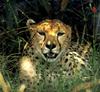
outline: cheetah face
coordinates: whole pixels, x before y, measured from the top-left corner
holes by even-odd
[[[61,21],[57,20],[53,19],[55,20],[45,20],[37,24],[33,24],[33,22],[30,18],[27,22],[27,26],[31,34],[31,41],[32,45],[36,50],[39,56],[43,56],[42,57],[45,61],[52,62],[57,61],[68,47],[69,47],[71,35],[71,28],[67,25],[63,24]]]

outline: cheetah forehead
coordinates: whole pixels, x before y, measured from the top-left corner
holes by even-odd
[[[29,24],[29,22],[27,24],[28,27],[29,27],[30,30],[30,27],[31,27],[31,29],[34,29],[35,28],[35,30],[39,31],[38,30],[42,30],[46,32],[50,32],[50,31],[56,32],[56,31],[59,31],[60,30],[60,31],[65,31],[69,33],[70,32],[71,33],[71,27],[69,25],[67,25],[60,21],[60,20],[57,20],[57,19],[52,19],[52,20],[48,19],[42,21],[43,21],[32,25],[31,24]],[[29,27],[29,26],[31,26]]]

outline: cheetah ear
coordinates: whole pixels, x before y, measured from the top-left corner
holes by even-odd
[[[29,29],[33,29],[33,26],[35,22],[33,19],[28,19],[26,24]]]
[[[72,31],[71,27],[68,25],[66,25],[66,28],[71,31]]]
[[[66,25],[66,29],[70,30],[69,31],[68,35],[69,33],[68,37],[71,41],[70,37],[71,39],[72,33],[72,28],[68,25]]]
[[[66,25],[66,28],[69,30],[70,36],[72,32],[72,28],[68,25]]]

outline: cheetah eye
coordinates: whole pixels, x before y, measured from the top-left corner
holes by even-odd
[[[38,31],[38,34],[44,36],[45,36],[45,32],[41,31]]]
[[[65,34],[66,33],[62,32],[58,32],[58,34],[56,35],[61,36]]]

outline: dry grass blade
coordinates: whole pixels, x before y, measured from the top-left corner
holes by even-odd
[[[69,1],[70,0],[62,0],[61,3],[61,11],[64,11]]]
[[[99,80],[88,82],[82,83],[73,88],[72,92],[80,92],[82,90],[87,90],[85,91],[89,90],[87,91],[89,92],[91,88],[95,87],[96,85],[100,85],[100,79],[97,79]]]
[[[0,71],[0,85],[2,88],[3,92],[10,92],[11,90],[11,88],[8,82],[5,81],[3,76]]]

